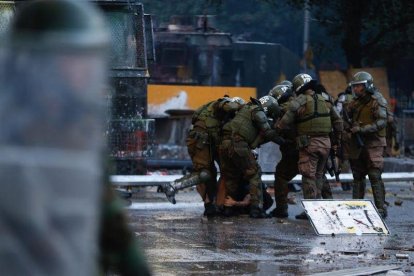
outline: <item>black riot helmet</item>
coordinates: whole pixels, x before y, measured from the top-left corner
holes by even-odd
[[[236,103],[240,105],[242,105],[246,103],[245,100],[240,97],[239,97],[235,96],[237,97],[233,97],[229,100]]]
[[[277,100],[286,92],[291,91],[291,89],[286,85],[277,85],[271,89],[268,94],[268,96],[272,96],[273,97]]]
[[[285,104],[289,101],[290,101],[290,99],[294,97],[294,94],[291,92],[288,91],[286,92],[279,97],[278,102],[279,106],[281,106]]]
[[[274,97],[270,96],[264,96],[259,99],[259,100],[263,109],[267,116],[267,117],[275,119],[280,116],[281,112],[281,110],[277,101]]]
[[[312,79],[313,78],[309,75],[304,73],[300,73],[294,77],[292,81],[293,85],[293,90],[296,95],[298,95],[302,93],[308,89],[312,88],[316,83],[316,81]]]
[[[359,71],[361,72],[357,72],[353,77],[350,83],[351,86],[358,84],[364,84],[365,86],[365,90],[369,93],[373,94],[375,91],[375,89],[373,83],[373,79],[372,75],[367,72],[363,71]]]
[[[293,85],[291,81],[287,80],[284,80],[280,82],[279,85],[283,85],[288,86],[291,90],[293,87]]]

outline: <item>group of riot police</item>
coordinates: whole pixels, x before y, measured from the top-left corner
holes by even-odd
[[[386,144],[386,127],[392,115],[383,96],[374,85],[372,76],[363,70],[354,75],[348,87],[335,101],[325,88],[309,75],[302,73],[295,76],[291,81],[285,80],[271,89],[269,94],[259,99],[251,98],[249,103],[238,97],[231,98],[227,96],[208,103],[196,110],[192,118],[192,124],[186,140],[189,154],[193,163],[193,172],[164,186],[164,190],[170,202],[175,203],[175,192],[195,185],[204,202],[204,215],[209,217],[218,215],[231,216],[239,214],[243,209],[253,218],[266,218],[271,217],[284,218],[288,217],[288,183],[298,174],[302,175],[302,189],[304,199],[332,199],[332,192],[325,176],[329,156],[333,156],[332,163],[340,156],[342,162],[349,161],[353,176],[352,195],[354,199],[364,199],[366,186],[365,179],[367,175],[371,183],[375,205],[382,217],[387,217],[384,184],[381,177],[383,166],[383,157]],[[261,169],[257,161],[255,149],[270,141],[279,144],[281,159],[276,166],[274,186],[276,207],[269,214],[268,210],[273,202],[261,181]],[[296,219],[307,219],[306,212],[296,215]],[[220,179],[217,183],[217,165],[220,171]]]

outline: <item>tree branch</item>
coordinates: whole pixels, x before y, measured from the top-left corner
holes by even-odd
[[[363,45],[361,47],[363,51],[367,51],[368,50],[377,43],[385,36],[390,32],[402,29],[408,25],[412,23],[414,23],[414,17],[412,18],[405,18],[405,20],[403,20],[393,25],[386,29],[381,30],[377,35],[368,42]]]

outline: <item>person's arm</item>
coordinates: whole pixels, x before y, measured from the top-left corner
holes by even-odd
[[[332,125],[333,133],[333,141],[332,141],[334,145],[339,145],[340,143],[343,130],[343,121],[340,115],[335,106],[331,106],[330,111],[330,116]]]
[[[279,136],[276,131],[276,130],[272,129],[268,121],[268,119],[266,115],[263,110],[259,109],[254,109],[256,110],[252,110],[253,114],[252,118],[255,125],[259,130],[259,135],[262,139],[263,142],[261,144],[271,141],[278,144],[282,144],[284,143],[284,139]]]
[[[372,107],[373,115],[373,116],[375,120],[374,122],[361,127],[357,126],[353,127],[352,130],[353,133],[358,132],[365,134],[363,133],[374,133],[379,131],[385,128],[387,124],[387,107],[385,99],[378,98],[380,99],[375,100]]]

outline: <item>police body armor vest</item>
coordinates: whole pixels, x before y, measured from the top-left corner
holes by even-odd
[[[195,127],[199,127],[206,130],[210,136],[214,139],[217,144],[218,140],[220,128],[220,124],[219,120],[216,119],[214,113],[214,106],[216,102],[215,100],[204,105],[195,111],[192,118],[192,122]]]
[[[354,111],[353,121],[359,123],[361,128],[362,127],[371,124],[375,123],[375,119],[372,115],[372,106],[376,100],[376,99],[371,96],[371,97],[368,103],[366,104],[361,103],[358,107],[356,111],[355,113]],[[385,137],[386,135],[386,128],[384,128],[377,132],[378,136]]]
[[[312,95],[306,95],[305,112],[296,120],[297,126],[298,135],[324,135],[329,134],[332,130],[332,126],[330,116],[330,111],[323,96],[318,94]]]
[[[258,134],[258,131],[253,124],[252,114],[255,109],[259,109],[259,107],[249,104],[247,104],[239,110],[233,120],[226,124],[223,129],[224,133],[232,133],[232,135],[238,135],[242,137],[249,145],[255,140]]]

